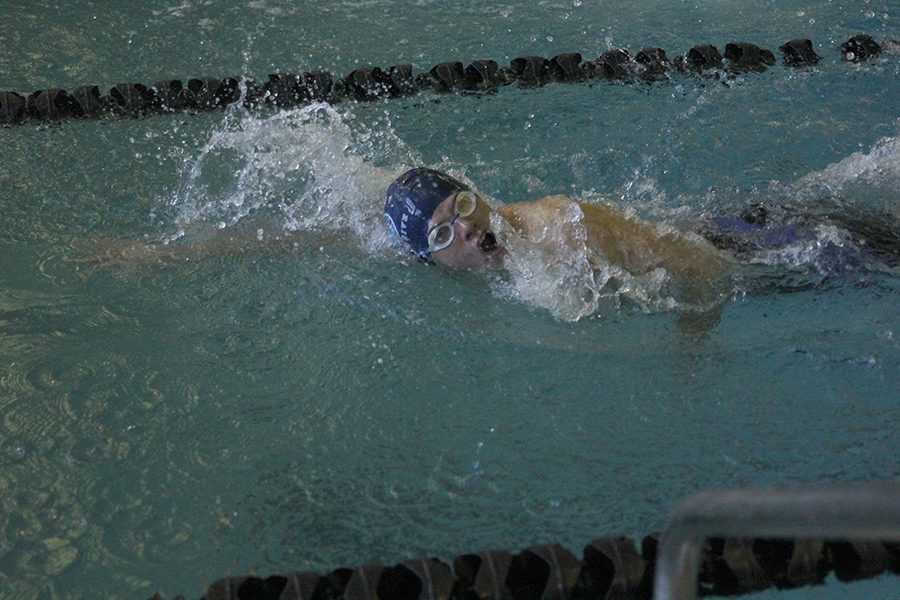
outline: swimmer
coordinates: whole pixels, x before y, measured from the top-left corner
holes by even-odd
[[[636,276],[661,268],[674,279],[674,283],[691,298],[712,288],[729,267],[730,256],[699,236],[691,236],[628,216],[612,206],[579,202],[560,195],[548,196],[538,200],[505,204],[495,211],[479,193],[449,175],[432,169],[420,167],[407,171],[395,179],[387,190],[384,214],[393,233],[419,260],[452,268],[479,272],[502,268],[510,250],[502,242],[512,234],[534,244],[559,244],[561,239],[547,234],[554,225],[566,221],[584,226],[560,230],[572,237],[582,236],[592,267],[601,268],[611,265]],[[499,224],[505,233],[496,232],[492,223]],[[563,239],[562,243],[580,241]]]
[[[754,253],[783,248],[802,240],[816,239],[816,229],[832,226],[839,229],[844,238],[834,240],[844,262],[854,256],[864,261],[868,255],[889,268],[900,267],[900,232],[896,216],[886,213],[863,213],[822,206],[816,214],[799,207],[753,204],[736,216],[714,216],[699,224],[695,233],[683,232],[628,216],[612,206],[577,201],[557,194],[532,201],[506,203],[495,210],[482,195],[447,174],[419,166],[400,175],[389,186],[383,211],[392,232],[419,260],[457,269],[481,271],[503,268],[510,251],[503,243],[511,234],[534,244],[550,245],[580,241],[549,235],[552,230],[576,237],[581,233],[595,267],[611,265],[636,276],[662,267],[680,283],[700,287],[712,284],[735,263],[753,260]],[[558,224],[571,223],[582,226],[566,229]]]
[[[707,217],[692,231],[680,231],[667,224],[654,224],[628,215],[612,206],[577,201],[561,195],[548,196],[538,200],[492,205],[477,191],[441,171],[420,167],[401,174],[389,185],[383,210],[389,226],[405,248],[423,262],[476,272],[515,268],[524,251],[538,251],[538,264],[555,265],[585,259],[610,292],[632,276],[662,276],[672,297],[695,307],[711,306],[728,294],[729,286],[721,285],[738,264],[767,264],[765,253],[798,246],[798,242],[818,245],[815,268],[823,274],[900,268],[900,228],[895,215],[882,213],[865,214],[835,206],[832,210],[811,212],[801,207],[755,204],[738,214]],[[211,256],[236,255],[262,248],[286,252],[296,247],[298,232],[276,229],[261,236],[262,228],[250,233],[240,230],[223,232],[213,231],[174,243],[90,240],[90,255],[69,259],[84,277],[99,269],[114,267],[134,268]],[[783,291],[796,289],[792,279]]]

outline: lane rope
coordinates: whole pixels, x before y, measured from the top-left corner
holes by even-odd
[[[451,565],[434,558],[410,560],[391,566],[375,563],[336,569],[328,573],[298,572],[261,578],[253,576],[227,577],[210,584],[203,600],[489,600],[585,600],[615,598],[651,600],[659,534],[644,536],[639,549],[629,537],[600,538],[586,545],[580,558],[558,544],[536,545],[516,554],[496,550],[458,556]],[[744,594],[774,587],[783,589],[822,584],[831,572],[843,583],[875,577],[890,572],[900,575],[900,542],[758,539],[754,540],[713,538],[706,541],[698,581],[698,597]],[[149,600],[165,600],[158,592]]]
[[[538,87],[549,83],[607,81],[629,83],[651,83],[670,79],[675,73],[724,79],[745,73],[761,73],[777,63],[772,51],[747,42],[726,43],[724,54],[710,44],[701,44],[670,60],[662,48],[644,48],[633,55],[626,49],[609,50],[593,60],[585,60],[580,52],[561,53],[549,59],[539,56],[515,57],[507,68],[490,59],[476,60],[465,67],[461,61],[443,62],[422,73],[414,74],[412,64],[401,64],[385,68],[375,66],[359,68],[341,79],[324,70],[301,73],[273,73],[263,82],[248,77],[196,78],[184,82],[176,79],[158,81],[151,85],[139,83],[118,83],[103,95],[98,85],[81,86],[69,91],[59,88],[44,89],[24,94],[13,91],[0,91],[0,125],[108,117],[142,117],[155,114],[220,110],[232,103],[240,102],[249,109],[265,107],[290,108],[314,102],[369,101],[378,99],[407,97],[425,91],[442,93],[487,92],[512,84],[528,87]],[[809,39],[794,39],[779,47],[784,65],[794,68],[814,65],[821,60]],[[882,54],[883,48],[868,34],[858,34],[843,43],[839,48],[844,61],[859,63]],[[900,42],[890,41],[891,46],[900,46]]]

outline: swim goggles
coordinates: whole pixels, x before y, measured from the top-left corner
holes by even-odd
[[[468,217],[475,211],[477,204],[477,197],[475,193],[470,191],[461,191],[456,194],[454,200],[453,209],[454,215],[451,220],[440,223],[430,230],[428,234],[428,248],[429,252],[433,252],[441,250],[448,247],[453,243],[455,236],[455,222],[462,217]]]

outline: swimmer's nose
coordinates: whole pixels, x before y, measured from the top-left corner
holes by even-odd
[[[466,242],[470,242],[473,240],[477,241],[480,234],[480,228],[473,222],[467,218],[459,218],[456,223],[457,232]]]

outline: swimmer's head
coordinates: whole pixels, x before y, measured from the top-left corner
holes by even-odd
[[[438,205],[446,198],[460,191],[467,190],[467,186],[446,174],[429,168],[419,167],[405,172],[393,181],[387,191],[384,213],[389,225],[396,236],[401,239],[418,258],[431,262],[428,238],[429,223]]]
[[[385,207],[385,215],[392,230],[420,260],[458,269],[480,271],[502,267],[507,253],[491,230],[491,207],[483,198],[460,182],[446,174],[428,168],[416,168],[401,175],[389,186]]]

